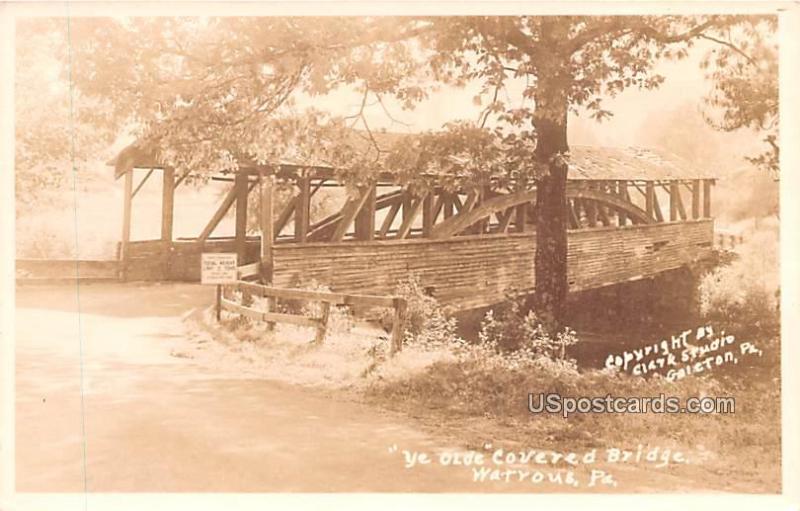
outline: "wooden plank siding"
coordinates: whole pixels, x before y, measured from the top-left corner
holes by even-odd
[[[420,239],[357,241],[334,243],[277,244],[273,248],[275,287],[289,287],[313,280],[328,285],[335,292],[370,294],[392,294],[396,283],[414,273],[419,275],[423,285],[433,289],[435,296],[446,304],[467,308],[497,303],[512,289],[532,289],[534,285],[535,232],[482,236],[459,236],[442,240]],[[574,230],[570,231],[568,260],[570,291],[584,290],[646,277],[687,264],[711,254],[713,239],[713,220],[703,219],[694,221]],[[208,240],[203,247],[190,241],[175,242],[169,247],[160,241],[134,242],[130,244],[129,279],[198,280],[201,251],[223,252],[236,250],[234,240]],[[248,242],[244,265],[258,260],[260,247],[256,238]],[[169,263],[165,265],[163,257],[169,257]]]

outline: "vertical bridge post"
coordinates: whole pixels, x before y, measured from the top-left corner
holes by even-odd
[[[123,214],[122,237],[119,252],[119,276],[122,281],[127,280],[127,266],[131,229],[132,202],[133,186],[133,174],[134,170],[130,169],[125,175],[123,198]]]
[[[171,242],[173,237],[174,201],[175,182],[174,177],[175,173],[173,168],[163,168],[162,195],[162,212],[161,235],[161,240]]]
[[[173,236],[174,203],[175,181],[175,173],[173,168],[168,167],[163,169],[162,190],[162,211],[161,234],[161,239],[165,246],[163,258],[163,275],[169,279],[171,259],[171,248]]]
[[[273,270],[274,266],[273,257],[273,245],[275,237],[273,214],[273,175],[262,173],[260,176],[260,231],[261,235],[260,252],[260,272],[263,283],[267,284],[271,284],[273,279]]]
[[[366,201],[357,214],[355,220],[355,235],[356,239],[361,240],[368,241],[373,239],[375,231],[375,221],[376,207],[377,189],[375,183],[368,188]]]
[[[310,198],[311,194],[310,185],[310,178],[306,176],[301,176],[297,182],[299,189],[298,201],[297,208],[295,212],[295,241],[303,243],[307,241],[310,219]]]
[[[248,185],[248,175],[243,172],[236,173],[234,184],[236,205],[235,214],[235,250],[238,256],[238,264],[241,265],[245,264],[246,254],[247,207]]]

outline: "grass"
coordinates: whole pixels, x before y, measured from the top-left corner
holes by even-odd
[[[715,380],[711,378],[690,378],[671,384],[662,379],[644,379],[595,371],[571,373],[548,370],[498,370],[487,367],[478,360],[435,363],[422,373],[393,381],[381,382],[368,388],[366,396],[371,403],[400,411],[423,420],[429,427],[448,432],[457,441],[474,448],[488,443],[563,451],[587,448],[630,447],[640,443],[680,450],[697,463],[692,469],[702,472],[724,474],[732,489],[744,491],[777,492],[780,488],[780,385],[772,370],[764,369],[756,378],[751,372],[752,385],[737,384],[741,379]],[[537,393],[557,392],[563,396],[656,396],[660,394],[682,396],[735,396],[736,414],[574,414],[565,419],[553,414],[531,414],[527,408],[528,393]]]

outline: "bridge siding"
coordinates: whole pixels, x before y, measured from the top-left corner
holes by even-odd
[[[515,233],[506,235],[460,236],[443,240],[415,239],[362,242],[287,244],[274,246],[275,285],[293,286],[315,280],[338,291],[376,293],[392,293],[397,281],[417,272],[424,286],[432,286],[437,297],[445,303],[466,307],[488,305],[503,299],[507,289],[533,289],[534,282],[535,233]],[[568,257],[570,289],[574,291],[589,289],[649,276],[686,264],[711,254],[713,238],[713,219],[590,229],[570,231]],[[201,251],[222,252],[235,250],[234,240],[209,240],[202,249],[196,242],[167,242],[156,240],[133,242],[129,247],[129,279],[198,281]],[[260,245],[254,240],[248,242],[245,263],[257,261]]]
[[[275,284],[288,286],[312,279],[343,291],[378,293],[391,293],[396,282],[411,273],[417,273],[424,286],[434,286],[436,296],[444,302],[464,307],[474,307],[491,304],[503,299],[508,289],[532,289],[534,285],[534,259],[536,238],[533,232],[500,236],[463,236],[442,241],[420,240],[389,241],[358,244],[334,244],[320,243],[305,247],[288,245],[275,248]],[[570,288],[577,291],[640,278],[678,267],[710,254],[713,235],[713,220],[701,220],[690,222],[656,224],[574,231],[569,232],[569,253],[568,257]]]

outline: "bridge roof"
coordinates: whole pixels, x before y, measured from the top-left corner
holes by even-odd
[[[631,147],[612,147],[573,145],[570,149],[570,180],[632,180],[653,181],[699,179],[715,179],[714,175],[669,152],[653,148]],[[125,148],[106,164],[115,167],[115,177],[118,178],[134,168],[161,168],[165,165],[160,163],[154,153],[131,144]],[[323,162],[313,162],[298,156],[285,158],[277,164],[287,168],[310,167],[330,170],[331,166]],[[410,135],[385,132],[375,132],[372,136],[380,149],[388,149]],[[373,144],[362,136],[353,138],[354,145],[363,144],[366,151],[374,150]],[[239,157],[239,165],[242,170],[257,165],[252,159]]]

